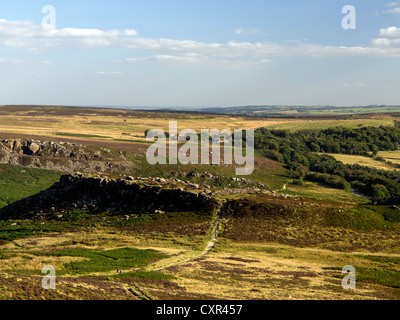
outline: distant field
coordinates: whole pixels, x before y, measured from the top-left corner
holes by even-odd
[[[355,155],[337,154],[328,154],[332,156],[337,160],[340,161],[345,164],[358,164],[358,165],[370,167],[375,168],[381,170],[397,171],[400,170],[395,168],[389,164],[375,160],[373,158],[362,156]]]
[[[260,119],[219,115],[213,115],[178,113],[170,113],[126,110],[108,109],[84,108],[38,107],[0,107],[0,132],[11,134],[19,134],[52,137],[71,137],[82,140],[89,139],[104,141],[145,141],[144,132],[149,129],[162,129],[167,132],[169,128],[169,121],[178,121],[178,130],[189,128],[199,131],[203,129],[249,129],[281,124],[291,120],[283,119]]]
[[[170,121],[178,121],[178,130],[189,128],[198,131],[202,129],[254,129],[264,127],[271,129],[284,129],[293,131],[307,129],[325,129],[330,127],[341,126],[352,128],[368,126],[393,125],[393,120],[398,119],[390,114],[377,115],[372,119],[367,116],[356,119],[341,120],[335,119],[309,119],[303,118],[299,119],[287,118],[256,118],[241,116],[193,113],[139,111],[133,110],[89,108],[55,107],[46,107],[0,106],[0,132],[11,134],[34,135],[48,137],[71,137],[82,140],[135,142],[144,141],[144,131],[150,129],[161,129],[168,131]]]
[[[339,202],[343,204],[364,204],[369,202],[369,201],[361,197],[354,194],[350,191],[347,191],[339,189],[330,188],[322,185],[318,183],[310,182],[305,182],[307,183],[303,186],[288,184],[286,189],[284,193],[300,196],[321,201],[332,202]]]
[[[272,116],[276,117],[288,115],[293,117],[306,116],[321,116],[344,115],[366,115],[386,113],[398,114],[400,110],[400,106],[387,106],[383,105],[379,106],[356,106],[348,107],[326,106],[282,106],[276,105],[274,106],[247,106],[224,108],[208,108],[202,110],[212,113],[224,114],[245,115]],[[197,109],[197,111],[201,111],[201,109]]]
[[[378,127],[382,125],[385,126],[393,126],[394,124],[393,120],[387,119],[369,119],[347,120],[314,120],[299,119],[295,120],[292,120],[284,123],[274,124],[267,126],[268,129],[275,129],[295,131],[301,130],[314,129],[322,130],[334,127],[340,126],[348,128],[357,128],[369,126]]]
[[[379,152],[378,155],[380,157],[384,158],[384,159],[393,163],[400,164],[400,151],[388,151],[386,152]]]

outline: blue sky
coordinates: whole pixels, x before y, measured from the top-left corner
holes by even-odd
[[[183,107],[258,105],[346,105],[399,104],[400,81],[398,76],[400,52],[400,2],[376,0],[331,1],[311,0],[204,0],[76,1],[56,1],[16,0],[0,2],[0,104],[30,104]],[[347,4],[356,8],[356,30],[342,29],[342,8]],[[52,5],[56,11],[55,27],[42,27],[42,20],[46,15],[41,12],[44,5]]]

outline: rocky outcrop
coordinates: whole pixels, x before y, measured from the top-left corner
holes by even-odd
[[[158,185],[141,184],[131,178],[117,180],[99,177],[87,177],[81,174],[68,175],[61,176],[61,180],[48,189],[28,198],[19,201],[0,210],[0,219],[29,219],[53,216],[69,210],[79,209],[86,210],[96,213],[106,213],[114,215],[123,215],[147,213],[178,212],[184,212],[195,211],[199,212],[212,210],[217,203],[212,197],[202,192],[198,193],[186,191],[180,188],[171,189]]]
[[[110,150],[104,149],[93,151],[82,145],[70,143],[59,143],[47,141],[26,140],[17,139],[13,140],[2,140],[0,144],[0,164],[10,164],[33,168],[39,168],[64,172],[67,173],[81,172],[86,173],[103,173],[126,172],[132,168],[132,162],[128,161],[120,154],[111,154]]]

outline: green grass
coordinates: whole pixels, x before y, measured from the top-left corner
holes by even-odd
[[[396,257],[388,256],[378,256],[377,256],[364,255],[359,257],[362,257],[364,259],[375,262],[382,263],[389,265],[391,264],[399,266],[400,264],[400,258]]]
[[[0,208],[2,208],[17,201],[35,194],[48,188],[60,179],[62,174],[58,172],[40,169],[29,168],[25,168],[18,166],[1,164],[0,167],[0,175],[1,179],[0,184]]]
[[[392,216],[399,215],[397,211],[387,206],[360,205],[348,210],[335,210],[332,214],[325,216],[326,222],[329,226],[347,228],[355,230],[371,231],[372,230],[400,230],[400,225],[397,220]]]
[[[117,227],[132,226],[140,224],[140,225],[144,226],[144,225],[148,226],[152,225],[156,226],[171,225],[181,225],[197,223],[203,223],[211,220],[212,218],[211,214],[198,213],[194,212],[168,212],[163,214],[149,214],[137,216],[136,218],[131,218],[128,220],[117,220],[113,221],[108,225]]]
[[[169,257],[152,250],[142,250],[134,248],[124,248],[106,251],[83,249],[71,249],[54,251],[46,253],[36,253],[36,255],[41,256],[66,257],[78,257],[85,258],[85,261],[71,262],[64,264],[63,269],[58,272],[58,274],[81,274],[116,271],[118,269],[132,269],[145,267],[149,262]]]
[[[255,162],[260,161],[261,164],[255,164],[255,169],[252,175],[236,177],[236,165],[225,166],[205,165],[200,164],[196,165],[192,164],[184,165],[180,164],[150,165],[147,161],[145,155],[134,154],[131,159],[135,166],[132,172],[132,176],[149,177],[176,178],[184,181],[189,180],[193,183],[200,184],[205,184],[216,189],[237,188],[246,188],[258,185],[256,183],[261,183],[271,190],[281,189],[284,183],[288,183],[287,170],[283,168],[281,164],[265,158],[257,151]],[[200,175],[208,173],[219,178],[217,179],[207,179],[202,177],[190,178],[190,179],[185,176],[190,173],[199,173]],[[232,178],[242,178],[254,181],[253,185],[233,181]],[[221,151],[221,158],[223,158],[223,152]]]
[[[393,288],[400,288],[400,273],[399,268],[400,258],[391,256],[360,255],[357,255],[357,262],[351,263],[350,264],[354,265],[356,270],[356,282],[372,283],[381,285]],[[343,268],[340,267],[324,267],[323,270],[331,270],[338,271],[339,274]],[[337,274],[333,276],[336,278],[343,278],[343,275]],[[364,264],[359,258],[366,260]]]
[[[44,222],[38,221],[9,221],[0,221],[0,244],[3,243],[19,239],[24,238],[35,236],[39,236],[46,233],[55,232],[64,232],[76,230],[81,226],[69,222],[51,221],[47,221],[42,224]],[[14,226],[10,226],[14,222],[18,224]]]
[[[357,281],[366,282],[370,282],[394,288],[400,288],[400,272],[395,270],[389,269],[366,268],[362,267],[356,267],[356,277]]]
[[[327,203],[336,203],[340,202],[342,204],[362,204],[370,202],[364,198],[355,195],[350,191],[332,188],[327,186],[320,183],[312,182],[304,182],[304,185],[300,185],[291,183],[287,185],[287,189],[282,193],[304,197],[313,200],[319,201],[323,201]]]
[[[74,210],[70,211],[63,215],[63,220],[67,220],[71,222],[75,222],[88,217],[89,216],[89,212],[86,210],[76,209],[78,210]]]

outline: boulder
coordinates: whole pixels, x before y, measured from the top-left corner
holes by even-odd
[[[35,154],[40,150],[40,146],[37,143],[33,142],[32,142],[29,147],[29,151],[33,154]]]

